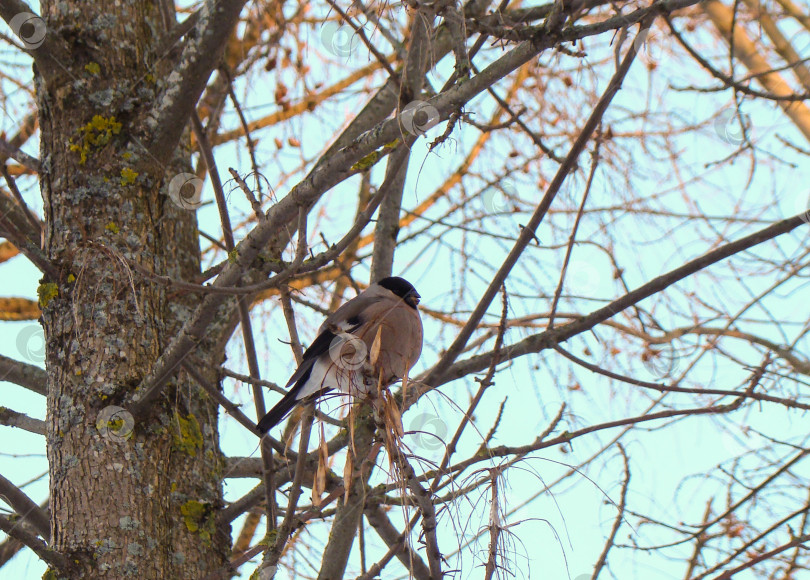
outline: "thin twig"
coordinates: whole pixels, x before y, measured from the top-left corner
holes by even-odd
[[[207,380],[198,372],[194,365],[185,360],[181,364],[187,373],[229,413],[235,419],[252,433],[257,433],[256,423],[249,418],[240,410],[238,405],[229,400],[221,391],[214,386],[209,384]]]
[[[211,145],[196,110],[191,113],[192,126],[210,177],[220,217],[226,250],[230,257],[235,247],[235,242],[224,192]],[[249,298],[243,295],[237,298],[237,304],[248,366],[251,377],[256,380],[261,380],[249,309]],[[263,463],[263,478],[265,483],[268,526],[273,530],[275,526],[275,496],[273,484],[273,456],[272,447],[263,438],[260,442],[260,451]],[[259,386],[252,384],[252,390],[257,418],[263,417],[266,411],[263,393]],[[301,261],[296,256],[296,262],[290,268],[296,268]]]
[[[338,243],[334,244],[327,250],[307,261],[306,266],[296,262],[289,263],[274,276],[263,282],[250,285],[238,286],[207,286],[175,280],[167,276],[160,276],[134,262],[130,263],[131,267],[152,281],[176,288],[183,289],[202,294],[212,294],[228,296],[245,294],[250,295],[267,289],[279,287],[290,278],[317,271],[339,257],[346,247],[350,245],[370,221],[380,202],[384,198],[386,191],[381,187],[377,194],[373,196],[365,210],[361,214],[350,229]]]
[[[466,325],[462,328],[454,342],[446,349],[445,353],[423,380],[426,385],[433,385],[442,376],[459,355],[489,307],[497,292],[527,246],[534,239],[535,233],[568,175],[575,165],[580,153],[584,149],[592,134],[596,129],[613,98],[621,87],[623,80],[636,56],[635,48],[631,48],[586,122],[547,190],[545,195],[527,224],[522,230],[514,246],[495,275],[492,281],[470,316]],[[641,25],[641,32],[648,30],[652,17],[647,15]]]
[[[488,558],[485,567],[485,580],[491,580],[498,568],[497,560],[498,552],[499,539],[502,529],[500,516],[498,490],[498,480],[501,475],[501,470],[499,467],[489,468],[489,477],[491,493],[490,502],[490,510],[488,527],[490,535],[489,542]]]
[[[236,182],[244,193],[252,207],[254,214],[258,221],[262,221],[266,219],[266,217],[262,211],[261,206],[252,191],[234,168],[229,168],[229,171],[232,177]]]
[[[592,156],[592,162],[582,199],[580,203],[568,241],[558,284],[553,297],[548,323],[548,329],[554,328],[554,319],[558,304],[566,278],[567,270],[581,219],[584,212],[584,208],[590,191],[599,161],[599,152],[601,139],[597,139],[596,143]]]
[[[502,309],[500,321],[493,350],[495,354],[484,378],[479,381],[479,387],[450,442],[447,447],[436,476],[430,487],[431,492],[435,492],[438,487],[439,482],[444,470],[449,463],[465,428],[471,420],[478,405],[481,400],[486,389],[494,384],[493,379],[500,356],[504,336],[507,326],[508,304],[508,297],[505,284],[502,289]]]
[[[247,384],[262,386],[283,395],[286,394],[286,390],[274,383],[270,381],[252,378],[252,377],[238,373],[223,366],[220,366],[219,369],[224,375]],[[199,360],[195,357],[190,357],[194,360]]]
[[[614,544],[618,531],[624,518],[627,494],[629,487],[630,475],[629,460],[623,446],[619,443],[617,444],[624,461],[625,478],[622,485],[621,494],[618,506],[618,511],[611,531],[606,541],[602,552],[594,568],[591,580],[597,580],[600,572],[607,562],[607,557],[610,550]]]
[[[380,52],[374,44],[367,37],[363,28],[355,23],[347,13],[341,9],[339,5],[333,0],[327,0],[327,2],[355,32],[366,46],[371,54],[372,54],[388,73],[391,79],[399,85],[400,79],[399,75],[391,66],[386,56]]]
[[[303,359],[303,349],[300,340],[295,319],[295,315],[290,295],[290,290],[288,286],[281,287],[281,303],[290,338],[290,345],[297,364],[300,365]]]
[[[742,238],[719,247],[677,268],[650,281],[599,309],[577,319],[564,326],[533,335],[506,348],[504,356],[511,360],[529,353],[535,353],[563,342],[592,328],[648,297],[653,295],[687,277],[729,257],[806,225],[803,214],[781,221]],[[491,352],[466,359],[457,363],[435,379],[432,385],[423,387],[405,402],[407,408],[415,399],[426,391],[474,371],[487,368],[493,355]],[[422,378],[418,378],[423,383],[427,382]]]
[[[277,531],[275,542],[265,553],[263,560],[262,567],[277,566],[292,530],[293,518],[302,490],[302,483],[304,472],[304,465],[308,455],[307,453],[313,420],[312,405],[308,404],[305,409],[301,425],[298,456],[295,471],[295,475],[289,495],[287,509],[283,520]]]
[[[797,547],[806,547],[802,545],[810,542],[810,534],[806,534],[776,548],[767,552],[759,554],[748,561],[733,569],[724,572],[715,578],[715,580],[730,580],[734,575],[747,569],[751,568],[760,562],[768,560],[785,551]]]
[[[233,79],[229,69],[224,64],[219,68],[226,78],[228,93],[239,118],[246,140],[251,161],[251,166],[254,173],[257,177],[256,182],[261,196],[261,181],[259,178],[260,174],[256,157],[255,144],[251,136],[250,127],[245,117],[240,104],[236,96],[233,86]],[[255,213],[258,219],[262,219],[264,217],[259,204],[252,205]],[[230,173],[234,173],[233,168]]]

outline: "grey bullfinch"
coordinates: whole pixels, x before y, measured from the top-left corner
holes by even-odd
[[[301,363],[286,385],[288,392],[258,423],[258,431],[263,434],[281,421],[298,403],[310,401],[334,389],[356,396],[376,391],[378,383],[387,386],[404,377],[417,361],[421,353],[423,333],[418,307],[420,296],[411,283],[400,277],[387,277],[372,284],[357,296],[341,306],[324,321],[314,342],[306,349]]]

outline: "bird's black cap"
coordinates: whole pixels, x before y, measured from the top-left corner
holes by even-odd
[[[415,295],[418,299],[419,295],[413,285],[406,280],[400,277],[387,277],[376,282],[381,286],[389,290],[401,298],[405,299],[406,297]]]

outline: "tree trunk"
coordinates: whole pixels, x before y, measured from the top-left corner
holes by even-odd
[[[222,503],[221,468],[216,404],[182,372],[178,373],[148,417],[135,423],[130,415],[118,406],[150,370],[170,339],[199,304],[199,297],[174,292],[134,274],[129,262],[155,273],[190,281],[201,270],[195,213],[177,206],[165,192],[171,177],[190,169],[188,148],[177,148],[173,160],[152,158],[141,145],[149,135],[149,111],[168,85],[168,59],[159,45],[167,21],[156,3],[140,0],[131,2],[71,0],[41,3],[49,35],[64,46],[57,74],[36,74],[43,168],[41,183],[46,222],[45,252],[58,268],[58,279],[44,279],[39,292],[47,341],[48,399],[48,455],[50,466],[52,548],[64,554],[75,567],[71,578],[199,578],[224,565],[228,554],[227,532],[216,528],[214,515]],[[209,370],[205,376],[213,383],[217,379]]]

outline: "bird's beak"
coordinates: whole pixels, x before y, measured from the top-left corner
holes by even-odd
[[[414,291],[407,295],[405,299],[406,303],[414,307],[415,309],[420,302],[421,297],[418,293]]]

